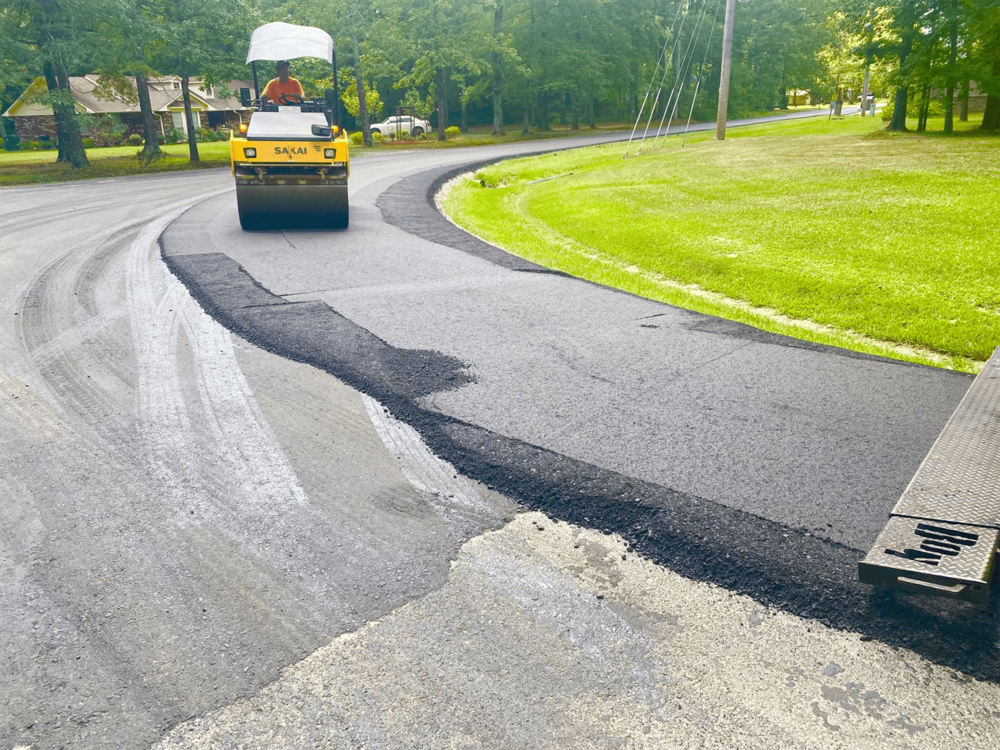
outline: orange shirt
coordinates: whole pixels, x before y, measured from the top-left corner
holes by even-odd
[[[296,95],[300,98],[303,97],[303,90],[298,80],[291,77],[283,84],[277,77],[268,82],[263,93],[272,101],[282,105],[281,96],[284,95],[289,96]]]

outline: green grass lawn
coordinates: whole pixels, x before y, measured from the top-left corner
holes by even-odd
[[[229,141],[198,143],[201,162],[195,165],[190,164],[187,143],[161,146],[167,156],[148,166],[141,164],[135,157],[142,148],[134,146],[95,148],[87,150],[90,166],[75,170],[64,164],[56,163],[56,150],[9,152],[0,152],[0,186],[46,183],[73,180],[120,176],[229,166]]]
[[[956,124],[965,130],[953,136],[884,133],[882,120],[854,117],[778,123],[730,130],[725,142],[716,142],[709,133],[667,139],[665,145],[624,160],[622,143],[505,162],[486,168],[451,190],[444,207],[459,224],[490,241],[541,264],[640,295],[813,341],[974,372],[1000,342],[1000,138],[975,133],[976,122]]]

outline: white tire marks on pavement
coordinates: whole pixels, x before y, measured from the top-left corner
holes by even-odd
[[[488,518],[496,516],[494,508],[483,499],[475,483],[460,475],[451,464],[434,455],[414,428],[392,417],[384,406],[370,396],[361,394],[367,412],[379,436],[389,452],[397,457],[401,471],[414,487],[428,496],[435,509],[441,511],[456,509],[475,512],[479,516]]]
[[[191,520],[188,515],[209,516],[223,527],[232,526],[226,519],[252,517],[256,523],[278,522],[292,506],[306,505],[306,494],[262,412],[237,361],[229,332],[203,312],[177,279],[171,275],[159,257],[156,239],[183,208],[166,213],[146,226],[129,248],[126,278],[127,302],[137,365],[136,398],[140,427],[152,466],[162,485],[172,493],[179,520]],[[222,473],[229,490],[222,496],[201,485],[211,481],[210,477],[188,475],[192,467],[199,467],[207,444],[213,455],[213,473]],[[184,364],[192,368],[200,403],[194,405],[185,399]],[[197,499],[200,503],[197,515],[184,509]],[[185,362],[181,333],[190,353],[190,362]]]

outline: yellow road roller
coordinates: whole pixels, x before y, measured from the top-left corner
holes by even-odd
[[[253,110],[250,121],[230,136],[230,151],[240,222],[244,230],[303,228],[347,228],[349,221],[348,187],[349,167],[349,147],[346,133],[341,129],[336,59],[332,38],[322,29],[275,22],[260,27],[253,32],[247,59],[253,69],[254,97],[246,87],[240,90],[241,104]],[[332,66],[334,89],[327,89],[324,98],[281,97],[281,101],[262,100],[257,71],[257,60],[289,60],[302,57],[314,57],[327,60]]]

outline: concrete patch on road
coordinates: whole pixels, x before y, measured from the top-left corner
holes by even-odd
[[[814,622],[762,607],[752,599],[683,578],[632,554],[624,539],[554,521],[539,513],[524,513],[501,530],[472,539],[461,550],[444,587],[316,651],[255,696],[178,726],[156,749],[184,748],[531,747],[879,748],[932,747],[991,748],[1000,729],[999,687],[923,661],[917,654],[819,626]]]

